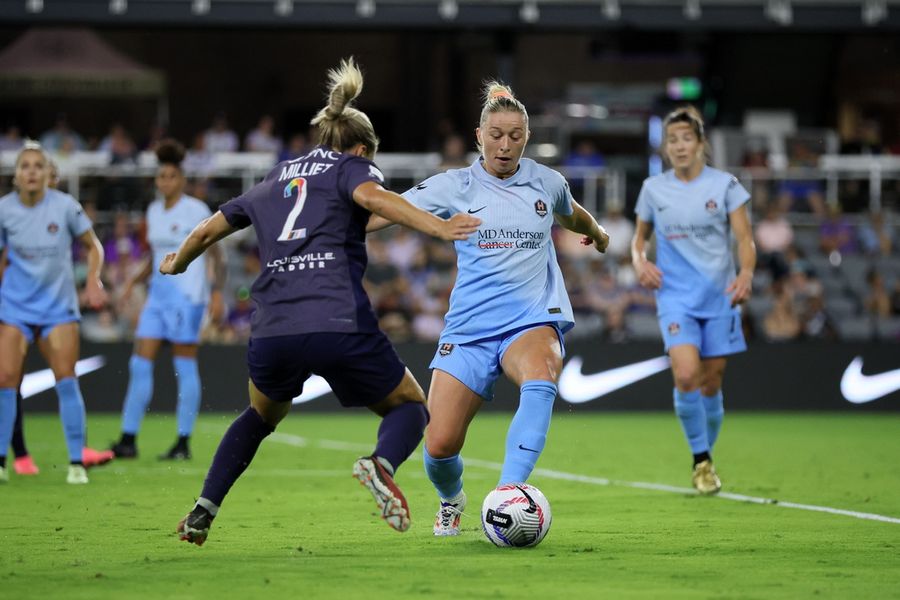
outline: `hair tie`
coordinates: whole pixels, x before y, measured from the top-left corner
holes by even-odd
[[[514,100],[512,94],[505,90],[498,90],[490,94],[490,99],[492,100],[500,97],[504,97],[510,100]]]

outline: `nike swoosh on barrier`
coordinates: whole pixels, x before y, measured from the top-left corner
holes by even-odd
[[[20,388],[23,398],[28,398],[54,387],[56,383],[52,370],[48,368],[30,373],[24,375]],[[75,368],[76,376],[81,376],[97,370],[103,367],[106,363],[105,356],[98,355],[77,361]]]
[[[847,401],[856,404],[863,404],[880,398],[900,389],[900,368],[874,375],[866,375],[862,374],[863,359],[860,355],[853,359],[844,372],[840,384],[841,393]]]
[[[312,375],[304,382],[303,393],[292,400],[292,404],[300,404],[312,401],[331,392],[330,386],[325,379],[317,375]]]
[[[656,374],[669,368],[669,359],[665,356],[655,358],[585,376],[582,372],[583,360],[575,355],[565,366],[561,374],[558,387],[561,398],[567,402],[576,404],[587,402]]]

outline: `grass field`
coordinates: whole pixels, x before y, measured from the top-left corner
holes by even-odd
[[[370,450],[377,420],[365,414],[346,412],[333,415],[292,414],[263,445],[255,461],[227,499],[203,548],[177,541],[173,529],[198,494],[216,443],[234,415],[204,415],[198,424],[193,461],[171,465],[154,460],[175,439],[172,417],[148,417],[139,440],[141,458],[94,469],[88,486],[66,486],[64,446],[59,421],[54,415],[27,415],[29,449],[43,471],[36,478],[13,477],[0,491],[0,598],[407,598],[900,598],[900,523],[865,520],[842,515],[623,485],[625,481],[689,487],[689,458],[674,416],[658,414],[562,414],[555,417],[547,449],[531,482],[541,488],[550,500],[554,518],[549,536],[534,550],[496,549],[483,538],[478,517],[481,498],[495,485],[508,415],[481,414],[473,424],[463,456],[469,459],[465,479],[470,501],[460,538],[434,539],[430,532],[436,501],[417,454],[397,474],[411,505],[413,526],[405,535],[394,532],[374,515],[374,501],[349,475],[354,457]],[[715,458],[727,492],[900,518],[900,414],[838,415],[730,413]],[[90,420],[91,443],[98,448],[116,436],[118,417],[94,415]]]

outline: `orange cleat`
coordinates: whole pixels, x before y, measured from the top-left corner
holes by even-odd
[[[14,469],[17,475],[21,475],[30,476],[39,474],[39,469],[29,454],[14,459]]]
[[[82,451],[82,462],[86,468],[89,468],[106,464],[115,458],[115,454],[110,450],[96,450],[85,446]]]

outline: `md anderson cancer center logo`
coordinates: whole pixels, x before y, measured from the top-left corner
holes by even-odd
[[[478,235],[477,246],[483,250],[519,248],[536,250],[541,248],[545,239],[545,232],[539,231],[528,231],[520,229],[499,229],[487,228],[478,230]]]

